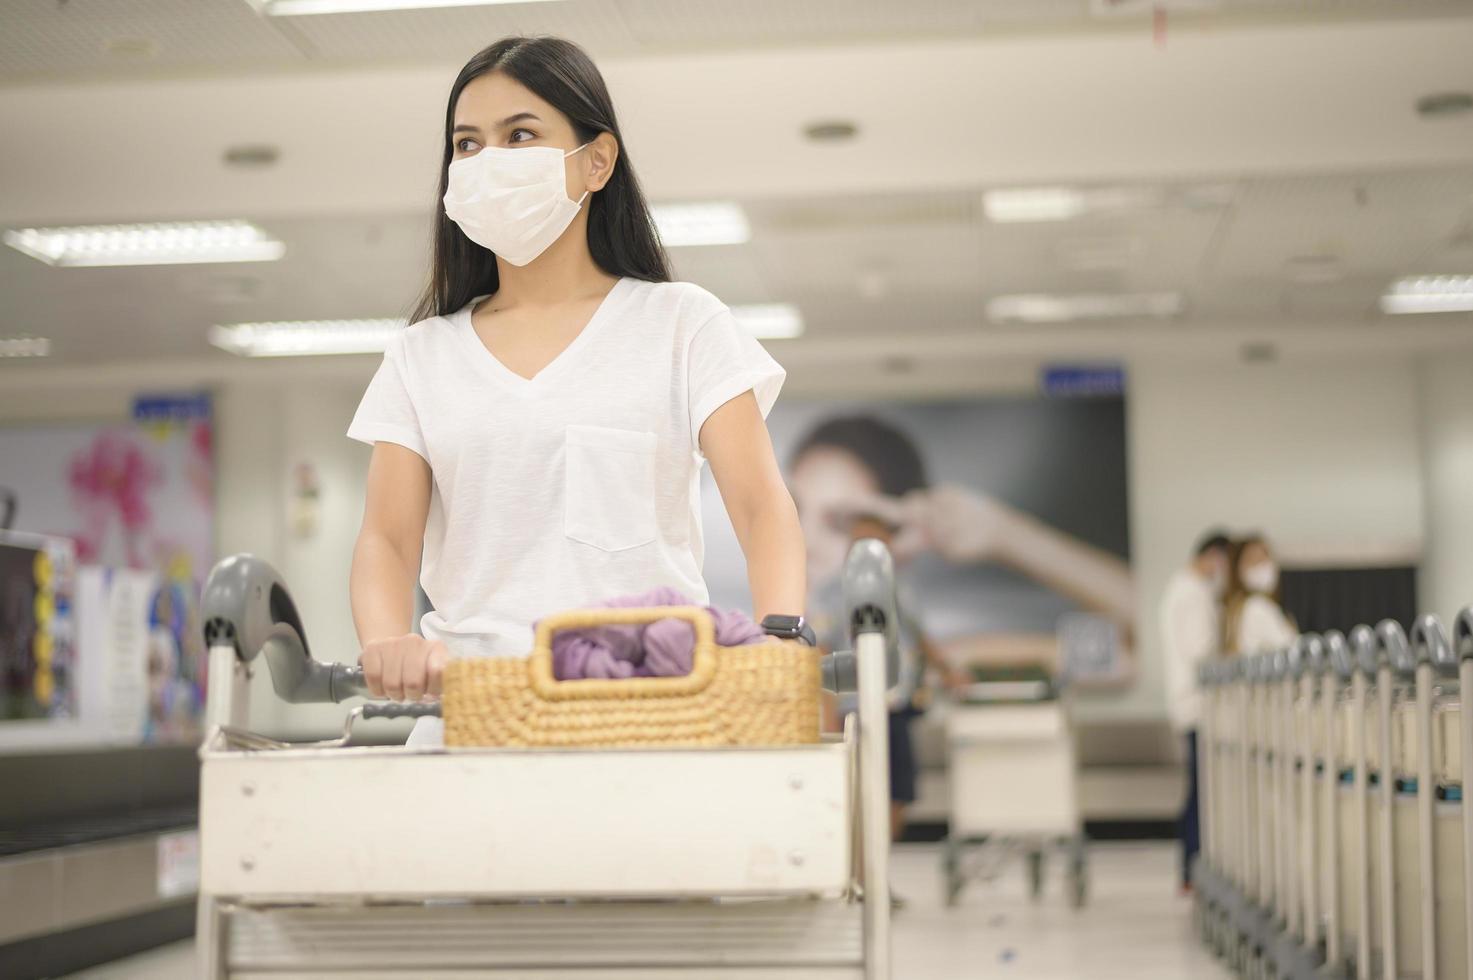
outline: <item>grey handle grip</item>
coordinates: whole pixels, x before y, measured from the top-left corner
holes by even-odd
[[[886,638],[886,686],[893,687],[899,682],[900,654],[898,638],[899,613],[893,559],[883,543],[874,539],[865,539],[854,543],[846,559],[842,580],[846,633],[853,644],[861,633],[882,632]],[[836,651],[822,661],[822,687],[837,693],[857,691],[858,678],[854,652]]]
[[[1456,653],[1460,659],[1473,659],[1473,606],[1469,606],[1460,611],[1455,621],[1453,641]]]
[[[1434,614],[1425,614],[1417,619],[1413,625],[1410,640],[1417,663],[1430,663],[1436,671],[1445,675],[1456,674],[1459,659],[1454,650],[1453,644],[1441,620]]]
[[[1355,660],[1353,651],[1344,634],[1337,630],[1331,629],[1322,634],[1329,668],[1342,680],[1350,680],[1355,668]]]
[[[1415,671],[1415,661],[1409,641],[1405,631],[1397,621],[1386,619],[1377,624],[1376,633],[1384,660],[1388,663],[1395,674],[1406,677],[1413,675]]]
[[[371,701],[361,706],[361,717],[366,720],[377,719],[436,717],[441,716],[441,704],[437,701],[409,702]]]
[[[250,555],[236,555],[220,561],[211,572],[204,589],[201,602],[206,646],[231,645],[240,661],[247,663],[264,656],[276,694],[288,703],[325,703],[368,694],[359,670],[345,665],[321,663],[311,657],[301,619],[281,576],[265,561]]]
[[[1373,628],[1365,624],[1358,624],[1351,630],[1348,640],[1353,655],[1355,669],[1367,677],[1372,677],[1376,674],[1379,656],[1379,644],[1377,636]]]

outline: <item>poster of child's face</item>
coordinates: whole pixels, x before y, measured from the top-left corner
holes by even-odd
[[[1115,627],[1128,648],[1134,605],[1130,568],[1124,402],[1121,398],[1050,399],[1021,397],[930,403],[853,404],[780,400],[768,424],[803,526],[811,600],[834,593],[833,583],[856,536],[880,536],[887,542],[932,635],[999,663],[1053,663],[1056,636],[1065,617],[1085,613]],[[745,564],[713,486],[703,497],[707,535],[706,577],[716,604],[749,608]]]

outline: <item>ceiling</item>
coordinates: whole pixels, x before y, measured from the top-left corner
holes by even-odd
[[[80,74],[122,76],[181,70],[246,70],[297,65],[465,60],[487,38],[519,33],[547,33],[569,37],[601,56],[622,57],[725,50],[1046,33],[1141,32],[1157,5],[1167,11],[1167,28],[1214,29],[1255,25],[1394,20],[1470,14],[1473,0],[885,0],[587,0],[293,17],[261,17],[249,0],[5,0],[5,31],[0,34],[0,79],[72,78]]]
[[[745,246],[675,249],[676,270],[733,303],[792,301],[804,311],[809,334],[782,346],[784,360],[815,372],[855,359],[887,371],[959,370],[993,359],[1171,354],[1237,357],[1245,344],[1271,342],[1287,352],[1435,350],[1473,344],[1473,316],[1382,318],[1376,301],[1390,280],[1409,273],[1473,273],[1473,116],[1421,120],[1415,100],[1434,91],[1473,91],[1473,0],[1225,0],[1202,13],[1172,13],[1164,47],[1152,38],[1149,18],[1095,12],[1106,0],[712,0],[623,0],[296,18],[262,18],[243,0],[0,0],[0,131],[24,137],[0,142],[0,226],[237,217],[254,220],[288,243],[280,263],[57,270],[0,247],[0,333],[51,336],[58,365],[169,359],[224,362],[204,341],[212,322],[401,315],[423,279],[444,93],[464,57],[504,32],[560,33],[587,44],[608,77],[642,182],[655,200],[737,199],[751,215],[754,239]],[[986,323],[986,301],[1004,293],[1182,292],[1186,311],[1175,321],[1021,327]],[[1109,215],[1034,224],[992,224],[981,210],[987,188],[1056,184],[1137,191],[1147,203]],[[223,166],[224,149],[242,143],[278,147],[280,162],[259,172]],[[808,122],[852,119],[860,137],[842,146],[813,145],[800,134]]]

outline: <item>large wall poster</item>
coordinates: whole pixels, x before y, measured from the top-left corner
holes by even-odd
[[[1088,645],[1074,654],[1076,680],[1115,688],[1133,682],[1133,584],[1130,570],[1125,411],[1122,397],[1050,399],[1019,397],[931,403],[778,402],[768,425],[802,520],[807,548],[811,607],[837,573],[850,543],[850,523],[861,513],[882,516],[896,528],[893,551],[926,628],[952,652],[975,663],[1060,670],[1059,632],[1097,642],[1101,634],[1117,637],[1119,655],[1102,661]],[[707,541],[705,572],[715,603],[750,609],[745,563],[708,472],[703,504]],[[811,608],[815,619],[827,611]]]

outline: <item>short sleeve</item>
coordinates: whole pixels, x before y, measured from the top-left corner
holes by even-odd
[[[696,440],[706,420],[721,406],[749,390],[754,392],[762,415],[766,417],[776,400],[785,379],[785,371],[737,321],[728,309],[723,308],[700,327],[690,342],[687,360],[687,374],[692,435]]]
[[[394,338],[387,349],[382,363],[368,386],[347,432],[349,438],[371,445],[380,442],[394,443],[409,449],[428,461],[428,455],[419,423],[406,381],[400,338]]]

